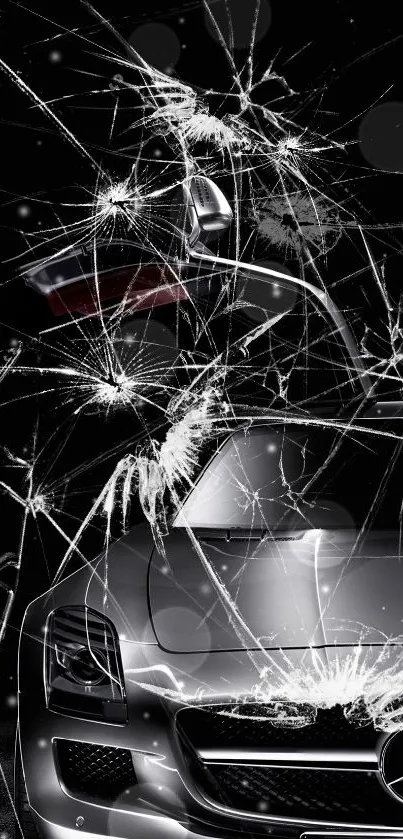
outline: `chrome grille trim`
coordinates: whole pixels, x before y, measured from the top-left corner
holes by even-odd
[[[375,750],[356,750],[349,752],[345,750],[324,750],[310,749],[297,751],[278,748],[273,748],[269,750],[259,749],[210,749],[197,749],[198,757],[208,765],[219,764],[242,765],[258,765],[307,768],[324,768],[329,769],[334,767],[335,771],[342,769],[360,771],[379,771],[377,754]]]

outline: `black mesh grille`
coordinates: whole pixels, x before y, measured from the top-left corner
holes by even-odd
[[[263,721],[252,717],[263,717],[265,712],[264,705],[247,704],[238,706],[218,705],[202,708],[184,709],[177,714],[178,727],[188,741],[196,748],[204,747],[227,748],[268,747],[273,746],[284,747],[350,749],[369,749],[374,747],[380,735],[371,725],[360,728],[347,721],[341,708],[337,706],[331,709],[318,709],[315,723],[299,728],[278,727],[271,724],[269,719]],[[249,716],[247,720],[231,714],[231,708],[234,714]]]
[[[177,726],[184,756],[194,783],[205,796],[230,808],[257,814],[304,820],[313,820],[403,827],[403,806],[388,793],[377,771],[358,771],[342,769],[282,766],[278,767],[203,763],[197,752],[204,748],[268,748],[341,750],[373,750],[381,735],[372,725],[358,727],[347,720],[341,707],[318,710],[315,722],[303,727],[278,727],[267,720],[256,719],[264,714],[264,705],[249,704],[235,706],[224,705],[180,710],[177,715]],[[230,713],[250,714],[250,719],[240,719]]]
[[[112,801],[137,783],[132,761],[130,750],[64,740],[57,740],[57,756],[62,782],[68,791],[77,796],[101,799],[105,801]]]
[[[209,766],[205,773],[203,788],[207,795],[231,808],[261,814],[302,819],[312,819],[394,826],[403,826],[403,807],[386,792],[378,778],[378,773],[308,769],[226,766]]]

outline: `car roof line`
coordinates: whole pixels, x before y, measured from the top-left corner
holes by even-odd
[[[285,281],[288,285],[294,285],[309,291],[325,309],[340,334],[358,377],[365,396],[370,396],[372,391],[370,379],[352,333],[342,313],[328,293],[303,279],[279,272],[273,269],[243,262],[206,253],[204,249],[190,248],[188,252],[190,257],[197,258],[201,263],[206,262],[228,268],[233,268],[254,273],[261,277],[268,277],[272,279]]]

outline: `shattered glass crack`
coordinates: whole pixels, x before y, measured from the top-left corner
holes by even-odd
[[[1,491],[23,514],[16,558],[4,555],[0,569],[13,569],[13,583],[0,583],[6,597],[0,632],[5,635],[23,564],[29,561],[29,527],[46,524],[65,549],[52,575],[53,586],[68,572],[73,559],[90,562],[84,537],[94,528],[102,529],[103,551],[107,559],[113,540],[131,527],[131,508],[137,504],[150,527],[156,549],[176,584],[165,542],[206,464],[208,452],[215,452],[226,435],[261,424],[281,430],[272,454],[277,458],[278,474],[270,485],[254,486],[239,460],[227,479],[251,537],[257,520],[264,534],[258,551],[275,541],[275,528],[266,515],[266,506],[274,501],[304,529],[313,565],[318,620],[311,633],[327,648],[328,614],[386,494],[388,481],[401,464],[402,433],[398,424],[380,424],[381,405],[402,400],[402,306],[389,289],[385,265],[373,253],[389,234],[393,238],[401,224],[376,225],[343,186],[349,178],[348,143],[300,122],[299,95],[271,60],[264,69],[256,59],[253,39],[245,61],[239,61],[219,29],[216,33],[231,79],[227,90],[200,89],[148,64],[101,13],[85,2],[88,19],[115,39],[116,50],[104,48],[94,35],[82,36],[115,74],[112,89],[100,74],[89,96],[102,101],[109,127],[109,143],[126,174],[120,178],[96,144],[82,140],[58,114],[57,102],[47,102],[1,57],[4,80],[26,98],[87,168],[87,181],[79,187],[77,201],[54,201],[54,223],[26,235],[17,259],[19,276],[62,312],[36,334],[22,336],[3,354],[1,385],[19,382],[16,398],[3,389],[2,411],[15,402],[39,406],[29,452],[5,451],[7,479],[0,482]],[[241,609],[239,592],[254,550],[242,560],[235,583],[215,566],[196,529],[184,514],[183,527],[189,539],[189,563],[200,565],[213,594],[210,610],[219,602],[241,649],[246,649],[254,675],[250,693],[239,695],[232,684],[227,691],[245,719],[248,701],[280,725],[300,725],[299,710],[343,706],[345,717],[358,726],[370,724],[388,733],[403,729],[402,635],[376,616],[372,627],[345,610],[331,657],[313,640],[298,664],[280,641],[275,656],[267,639],[276,634],[268,611],[266,629],[256,632]],[[360,449],[374,452],[384,437],[394,444],[378,484],[369,488],[365,513],[358,523],[343,509],[344,528],[354,532],[340,573],[324,584],[323,530],[330,530],[336,554],[341,526],[325,492],[330,472],[346,439]],[[93,416],[106,433],[124,414],[132,424],[130,434],[57,473],[58,462],[73,436]],[[136,685],[191,705],[217,695],[207,687],[171,672],[169,687],[157,687],[141,673]],[[378,316],[375,325],[361,321],[361,309],[348,298],[351,278],[365,272],[365,293],[373,293]],[[81,492],[79,479],[97,468],[101,459],[109,473],[95,488],[84,513],[68,513],[69,500]],[[332,434],[323,462],[310,472],[308,429]],[[223,206],[202,216],[192,203],[192,188],[199,181],[199,204],[209,206],[208,178],[223,191]],[[293,442],[301,457],[298,473],[289,470],[285,425],[302,433]],[[337,277],[327,267],[338,248],[352,249],[352,265]],[[393,525],[398,538],[391,549],[397,564],[401,561],[401,508]],[[45,412],[55,417],[49,438],[43,442],[40,419]],[[326,527],[314,526],[317,507],[331,513]],[[287,560],[278,545],[273,559],[288,577]],[[214,4],[203,4],[215,31]],[[222,209],[227,198],[233,215],[232,224]],[[149,145],[157,139],[161,146],[156,157]],[[191,229],[199,239],[190,246]],[[333,308],[332,294],[342,304]]]

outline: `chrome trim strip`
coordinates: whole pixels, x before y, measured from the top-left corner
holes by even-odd
[[[361,769],[367,771],[379,771],[378,760],[375,750],[357,750],[353,751],[341,750],[291,750],[273,748],[269,750],[257,749],[198,749],[198,756],[207,764],[239,764],[277,766],[289,767],[291,765],[303,768],[317,768],[321,767],[339,769]]]
[[[261,277],[268,277],[274,280],[283,280],[289,285],[296,285],[309,291],[326,310],[344,344],[361,385],[365,396],[370,396],[372,392],[371,379],[356,344],[355,339],[343,315],[329,295],[316,286],[300,278],[284,274],[275,270],[235,260],[207,254],[199,251],[194,247],[189,247],[189,256],[211,264],[254,274]]]

